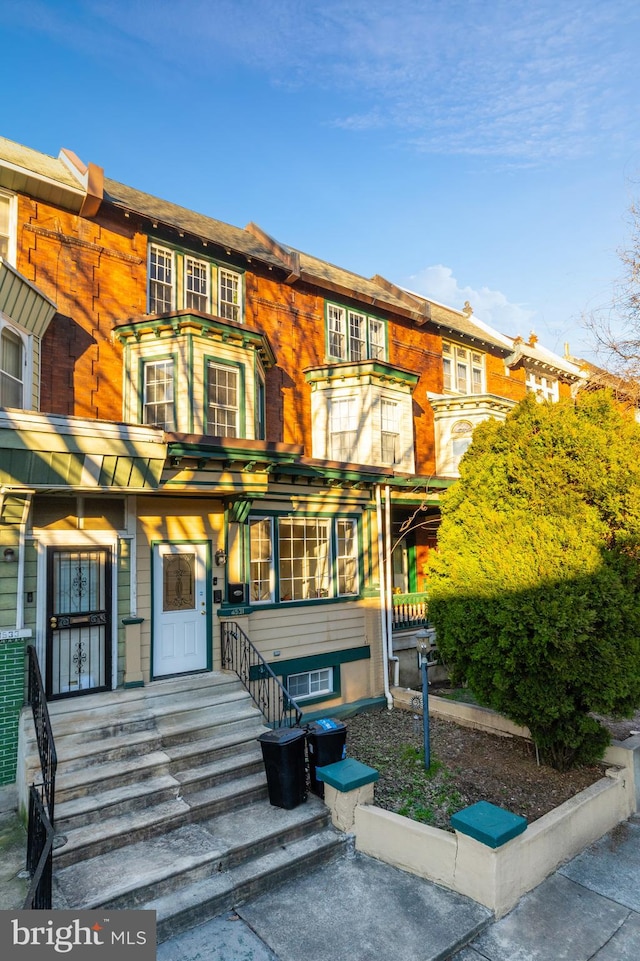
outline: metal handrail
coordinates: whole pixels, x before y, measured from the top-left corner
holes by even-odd
[[[221,621],[222,661],[223,668],[234,671],[240,679],[270,726],[274,728],[295,726],[299,724],[302,718],[302,712],[296,702],[237,623],[232,621]]]
[[[33,784],[30,789],[29,810],[29,821],[26,868],[31,878],[30,886],[23,905],[23,910],[42,909],[51,910],[52,902],[52,876],[54,829],[48,817],[38,789]]]
[[[57,765],[57,756],[46,698],[36,651],[34,645],[28,645],[27,650],[29,661],[28,690],[28,702],[32,708],[38,746],[43,783],[42,788],[43,797],[46,802],[50,824],[54,826],[55,790],[55,784]]]

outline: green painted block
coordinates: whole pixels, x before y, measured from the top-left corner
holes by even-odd
[[[499,847],[525,831],[527,827],[527,819],[485,801],[480,801],[458,812],[451,817],[450,822],[454,829],[461,833],[469,836],[494,849]]]
[[[340,792],[345,793],[378,780],[380,774],[376,770],[354,759],[347,758],[326,766],[316,768],[316,776],[318,780],[330,785]]]

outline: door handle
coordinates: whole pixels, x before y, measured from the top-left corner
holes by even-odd
[[[57,617],[53,616],[50,619],[50,626],[52,629],[56,629],[57,625]]]

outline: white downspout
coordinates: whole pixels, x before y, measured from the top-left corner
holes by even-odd
[[[23,513],[19,528],[18,563],[16,590],[16,630],[21,631],[24,627],[24,595],[25,573],[25,560],[26,530],[32,497],[32,493],[30,492],[25,495],[23,507]]]
[[[394,663],[394,686],[399,687],[399,659],[393,652],[393,616],[392,573],[393,569],[392,556],[391,508],[390,489],[388,484],[385,488],[386,534],[385,554],[386,558],[386,571],[387,603],[386,607],[387,621],[387,645],[388,661]]]
[[[393,708],[393,698],[390,692],[389,683],[388,652],[387,632],[388,626],[385,598],[385,573],[383,539],[381,492],[380,485],[376,485],[376,507],[379,577],[381,625],[384,691],[389,711]]]

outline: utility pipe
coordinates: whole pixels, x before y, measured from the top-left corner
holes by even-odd
[[[389,674],[387,632],[388,624],[386,611],[385,590],[385,573],[383,539],[381,488],[377,483],[376,488],[376,508],[377,530],[379,577],[380,604],[383,664],[383,671],[384,691],[387,702],[387,706],[390,711],[393,707],[393,699],[389,686]]]
[[[394,662],[394,686],[399,687],[399,658],[393,652],[393,609],[392,576],[393,569],[392,556],[391,506],[390,487],[386,484],[385,491],[385,506],[386,520],[385,529],[386,543],[385,548],[386,562],[386,584],[387,602],[386,606],[387,624],[387,652],[389,662]]]

